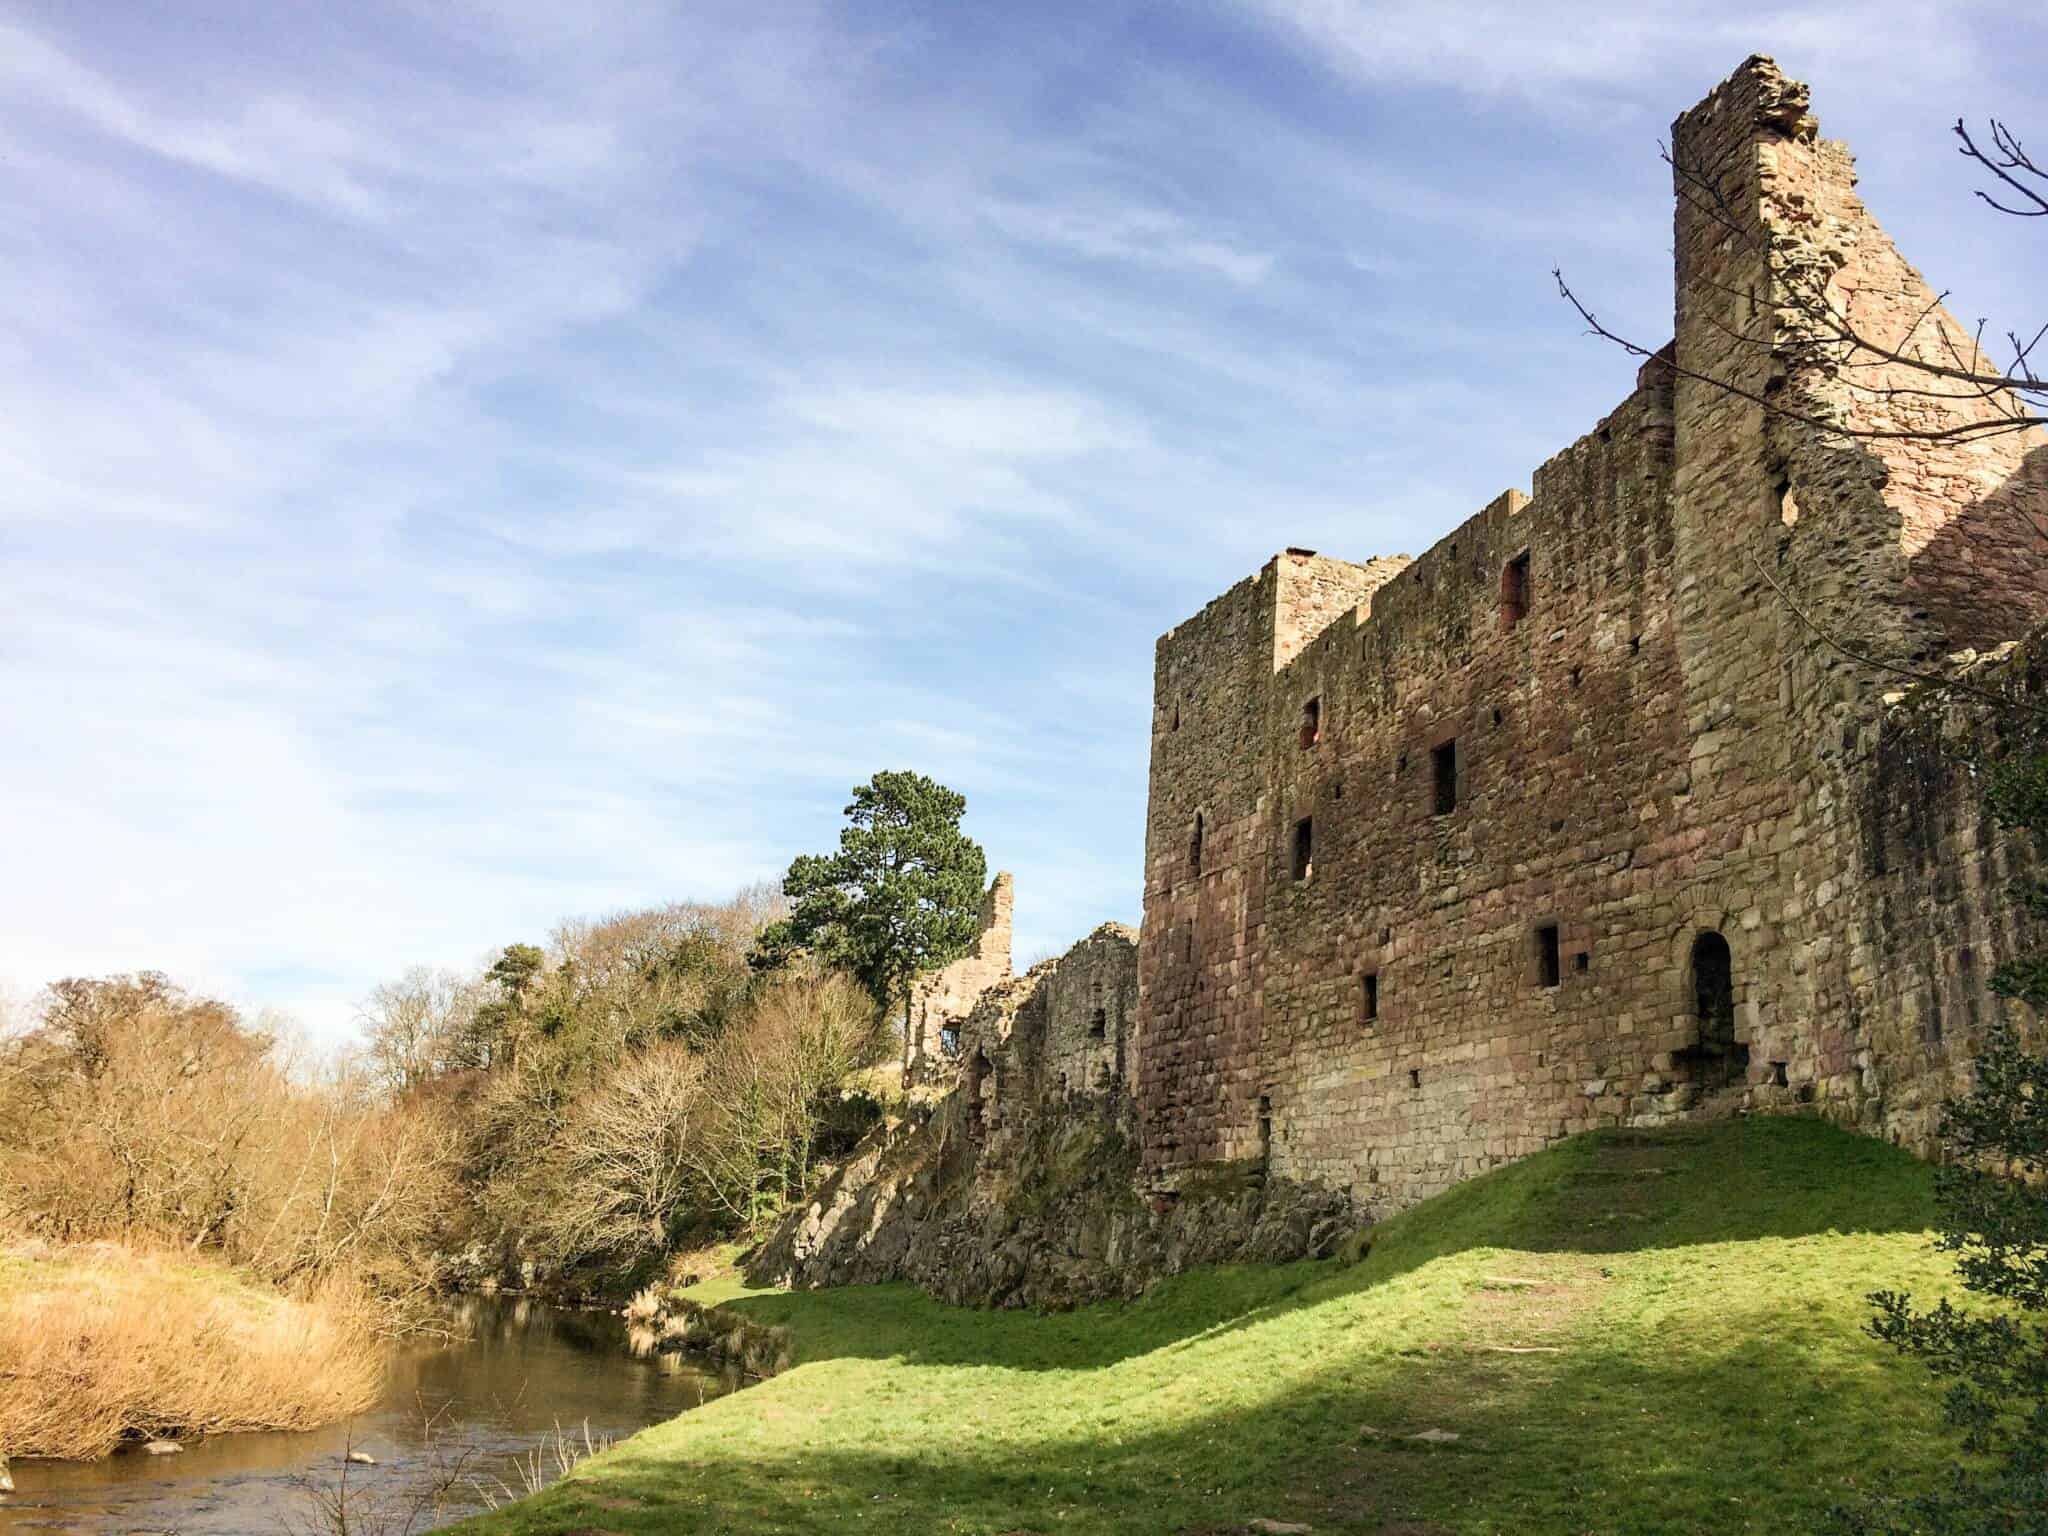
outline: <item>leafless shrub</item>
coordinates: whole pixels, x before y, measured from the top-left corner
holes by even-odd
[[[476,1505],[474,1468],[482,1453],[473,1438],[453,1439],[442,1431],[439,1414],[419,1409],[419,1437],[424,1463],[394,1476],[395,1470],[357,1464],[352,1441],[329,1479],[302,1479],[308,1518],[286,1521],[292,1536],[412,1536],[442,1523],[449,1513]]]
[[[296,1079],[266,1033],[249,1029],[225,1003],[188,996],[157,974],[67,981],[52,986],[39,1025],[0,1046],[0,1225],[64,1243],[109,1238],[215,1252],[286,1286],[306,1289],[338,1274],[372,1278],[394,1292],[417,1283],[416,1259],[451,1199],[452,1134],[434,1107],[394,1104],[344,1073],[313,1081]]]
[[[847,1076],[876,1060],[887,1044],[887,1028],[871,997],[848,976],[830,971],[786,975],[762,994],[744,1025],[722,1037],[707,1059],[705,1133],[691,1144],[690,1161],[712,1202],[744,1227],[753,1227],[810,1185],[822,1112]]]
[[[593,1436],[586,1418],[582,1423],[580,1437],[565,1433],[560,1424],[556,1423],[552,1440],[533,1447],[514,1463],[514,1475],[520,1486],[517,1491],[502,1479],[471,1479],[471,1486],[482,1501],[491,1508],[534,1494],[573,1471],[584,1461],[609,1449],[613,1442],[609,1436]]]

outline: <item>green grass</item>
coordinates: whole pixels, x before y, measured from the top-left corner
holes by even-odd
[[[702,1296],[796,1331],[797,1369],[636,1436],[553,1489],[465,1527],[476,1532],[1221,1532],[1261,1516],[1340,1533],[1805,1531],[1880,1462],[1925,1479],[1946,1447],[1928,1378],[1862,1334],[1871,1288],[1952,1289],[1946,1264],[1930,1250],[1931,1170],[1899,1151],[1807,1119],[1756,1119],[1656,1133],[1608,1133],[1575,1140],[1452,1191],[1380,1226],[1363,1263],[1213,1270],[1183,1277],[1136,1302],[1047,1317],[947,1309],[900,1285],[797,1294],[750,1294],[728,1280]],[[1456,1433],[1454,1444],[1408,1439],[1432,1428]]]

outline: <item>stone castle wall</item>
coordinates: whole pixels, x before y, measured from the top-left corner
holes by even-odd
[[[904,1084],[908,1088],[935,1076],[942,1083],[951,1080],[957,1031],[986,990],[1012,976],[1014,877],[1007,871],[997,873],[984,897],[978,937],[967,954],[920,981],[913,991],[903,1045]]]
[[[2048,448],[2039,432],[1915,441],[1826,430],[1949,429],[2012,407],[1917,393],[1924,379],[1817,347],[1795,298],[1814,284],[1867,336],[1932,359],[1968,342],[1857,200],[1849,152],[1817,138],[1804,87],[1755,58],[1675,124],[1675,336],[1603,422],[1424,553],[1356,563],[1290,548],[1161,638],[1156,651],[1142,934],[1111,924],[1021,978],[1009,973],[1009,876],[991,887],[981,946],[918,993],[905,1074],[954,1089],[887,1124],[757,1255],[755,1276],[811,1284],[907,1277],[952,1300],[1035,1306],[1125,1294],[1191,1263],[1325,1254],[1355,1224],[1584,1129],[1801,1106],[1923,1148],[1988,1022],[2010,1006],[1989,993],[1991,971],[2033,939],[2006,893],[2029,859],[1991,824],[1957,743],[1990,739],[2007,699],[2048,697]]]
[[[1328,1255],[1363,1217],[1339,1192],[1241,1173],[1181,1200],[1140,1198],[1135,1103],[1116,1061],[1128,1057],[1136,1011],[1138,935],[1126,926],[1105,924],[1062,956],[988,988],[961,1027],[959,1083],[942,1097],[913,1099],[872,1133],[801,1209],[791,1212],[746,1262],[754,1282],[812,1286],[908,1279],[952,1303],[1046,1308],[1139,1293],[1155,1280],[1195,1265],[1247,1260],[1277,1262]]]
[[[2015,635],[2048,616],[2048,550],[2015,506],[2042,504],[2041,450],[2027,438],[1875,445],[1817,431],[1816,420],[1872,424],[1987,408],[1886,396],[1881,376],[1817,360],[1781,301],[1816,271],[1865,328],[1902,333],[1934,300],[1856,201],[1848,152],[1816,140],[1802,87],[1755,59],[1674,127],[1679,172],[1677,337],[1614,414],[1535,474],[1532,498],[1509,492],[1419,558],[1355,565],[1291,549],[1158,643],[1136,1083],[1147,1182],[1168,1189],[1218,1163],[1243,1163],[1400,1205],[1573,1131],[1729,1108],[1798,1105],[1918,1140],[1977,1023],[2000,1006],[1983,984],[2013,942],[1994,901],[2015,858],[1984,823],[1970,783],[1898,745],[1885,706],[1901,668]],[[1900,775],[1912,779],[1912,816],[1899,820]],[[1819,629],[1880,664],[1851,663]]]

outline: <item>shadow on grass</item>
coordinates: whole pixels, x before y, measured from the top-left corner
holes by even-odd
[[[1350,1269],[1331,1263],[1215,1268],[1168,1280],[1134,1302],[1100,1304],[1058,1315],[981,1311],[943,1306],[906,1285],[862,1286],[746,1297],[725,1304],[757,1321],[791,1327],[800,1363],[837,1358],[897,1359],[923,1365],[986,1365],[1019,1370],[1090,1370],[1162,1348],[1247,1327],[1294,1309],[1386,1283],[1440,1258],[1478,1248],[1604,1254],[1837,1233],[1921,1232],[1933,1226],[1932,1167],[1901,1150],[1809,1117],[1753,1117],[1707,1125],[1592,1133],[1467,1182],[1374,1228],[1371,1256]]]
[[[1239,1531],[1254,1517],[1305,1523],[1319,1532],[1626,1533],[1812,1531],[1873,1464],[1925,1480],[1940,1453],[1933,1398],[1843,1320],[1826,1333],[1783,1338],[1761,1312],[1679,1340],[1593,1338],[1558,1356],[1445,1355],[1428,1359],[1353,1349],[1304,1356],[1303,1347],[1331,1341],[1327,1321],[1218,1345],[1198,1391],[1162,1360],[1106,1373],[1083,1390],[1047,1385],[1005,1396],[967,1383],[913,1401],[891,1366],[852,1366],[831,1391],[786,1379],[726,1403],[730,1427],[693,1414],[629,1443],[572,1483],[508,1512],[503,1531],[886,1531],[1172,1533]],[[1427,1429],[1456,1434],[1438,1445],[1410,1438]]]

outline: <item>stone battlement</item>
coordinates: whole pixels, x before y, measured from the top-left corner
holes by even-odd
[[[1148,1184],[1170,1190],[1182,1171],[1238,1162],[1398,1205],[1579,1129],[1807,1102],[1845,1121],[1918,1138],[1964,1051],[1935,1017],[1981,1019],[1998,1006],[1984,980],[2015,939],[1991,900],[2011,859],[1962,781],[1936,784],[1937,828],[1911,856],[1959,872],[1908,905],[1897,864],[1874,867],[1886,675],[1849,666],[1806,627],[1819,622],[1867,655],[1900,664],[2012,638],[2048,618],[2048,551],[2021,508],[2048,506],[2040,446],[2018,435],[1965,443],[1851,439],[1806,423],[1938,420],[1990,406],[1885,396],[1880,380],[1815,366],[1780,288],[1828,272],[1858,326],[1903,335],[1935,299],[1855,199],[1848,151],[1818,139],[1802,86],[1754,58],[1674,127],[1679,167],[1674,339],[1607,419],[1422,554],[1355,563],[1291,549],[1162,637],[1157,652],[1134,1086]],[[1709,207],[1689,174],[1713,166],[1720,203]]]

